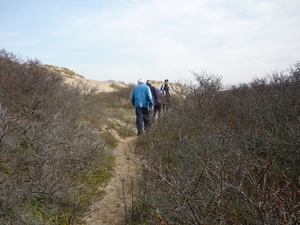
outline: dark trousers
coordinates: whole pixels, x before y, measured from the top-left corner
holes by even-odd
[[[152,110],[151,112],[149,109],[149,128],[150,128],[154,121],[154,111]],[[146,130],[146,127],[145,128]]]
[[[163,102],[162,106],[163,110],[164,111],[168,111],[170,98],[169,96],[165,96]]]
[[[163,111],[167,111],[168,109],[168,104],[164,103],[163,104]]]
[[[161,116],[161,113],[162,103],[158,102],[154,107],[154,113],[153,117],[155,118],[158,113],[158,118],[162,117]]]
[[[148,107],[144,107],[142,108],[136,108],[135,113],[136,111],[136,125],[138,133],[138,135],[141,135],[143,132],[143,128],[144,126],[146,131],[149,127],[149,111]]]

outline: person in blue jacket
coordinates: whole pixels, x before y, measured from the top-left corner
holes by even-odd
[[[149,118],[149,110],[153,112],[153,108],[154,104],[151,92],[149,87],[144,83],[144,79],[140,78],[137,83],[138,83],[138,85],[134,87],[131,93],[130,98],[130,99],[132,103],[135,107],[136,119],[136,124],[137,130],[139,135],[143,134],[143,125],[144,125],[146,132],[149,128],[149,123],[150,125]]]

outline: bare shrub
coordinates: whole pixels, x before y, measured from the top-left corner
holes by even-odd
[[[35,60],[24,61],[11,53],[1,49],[0,54],[0,163],[0,224],[56,224],[60,223],[69,224],[78,221],[90,199],[97,191],[98,183],[93,186],[83,182],[83,177],[92,177],[98,181],[102,179],[104,169],[110,166],[106,160],[108,143],[100,135],[99,125],[92,122],[98,119],[92,118],[90,113],[100,119],[101,115],[93,97],[96,89],[81,82],[75,83],[71,86],[64,83],[64,78],[57,72],[41,66],[39,61]]]
[[[288,74],[276,73],[261,79],[255,79],[251,83],[234,86],[227,90],[222,90],[221,80],[220,76],[210,75],[205,72],[198,74],[194,73],[196,84],[181,84],[177,90],[178,97],[174,101],[171,109],[156,126],[152,127],[148,134],[138,139],[136,143],[136,153],[140,156],[144,166],[141,176],[140,185],[140,192],[136,194],[136,201],[132,217],[139,222],[143,221],[153,224],[299,224],[299,202],[300,198],[299,187],[299,136],[300,132],[299,121],[299,99],[300,95],[299,62],[291,68]]]

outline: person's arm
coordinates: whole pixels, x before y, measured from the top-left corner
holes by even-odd
[[[132,104],[133,106],[134,104],[134,100],[133,89],[130,96],[130,100]]]
[[[172,86],[168,85],[168,93],[170,97],[171,95],[171,87]]]
[[[154,88],[154,94],[155,104],[157,104],[158,100],[158,96],[156,90],[156,88]]]
[[[150,88],[148,86],[147,91],[147,96],[149,103],[149,107],[152,108],[153,108],[153,99]]]

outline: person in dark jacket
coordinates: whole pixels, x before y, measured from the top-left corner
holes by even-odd
[[[169,107],[169,105],[171,94],[171,90],[168,79],[165,79],[164,84],[161,86],[161,90],[163,94],[163,103],[162,105],[163,111],[167,111]]]
[[[136,124],[137,130],[139,135],[143,134],[143,125],[144,125],[146,132],[149,127],[149,110],[153,112],[153,100],[152,95],[150,89],[147,85],[144,84],[144,79],[140,78],[138,81],[138,85],[134,87],[131,93],[130,98],[130,99],[132,103],[135,107],[136,119]]]
[[[157,94],[156,89],[155,87],[151,85],[151,80],[147,80],[146,83],[147,86],[149,86],[152,96],[153,100],[153,104],[155,108],[156,103],[157,105],[158,98]],[[152,124],[154,119],[154,116],[153,111],[149,111],[149,128]]]
[[[160,87],[158,87],[160,86],[156,87],[157,101],[155,103],[154,109],[154,113],[153,117],[154,117],[153,121],[155,120],[156,116],[157,115],[158,115],[158,119],[162,118],[161,117],[161,111],[163,100],[163,94]]]

